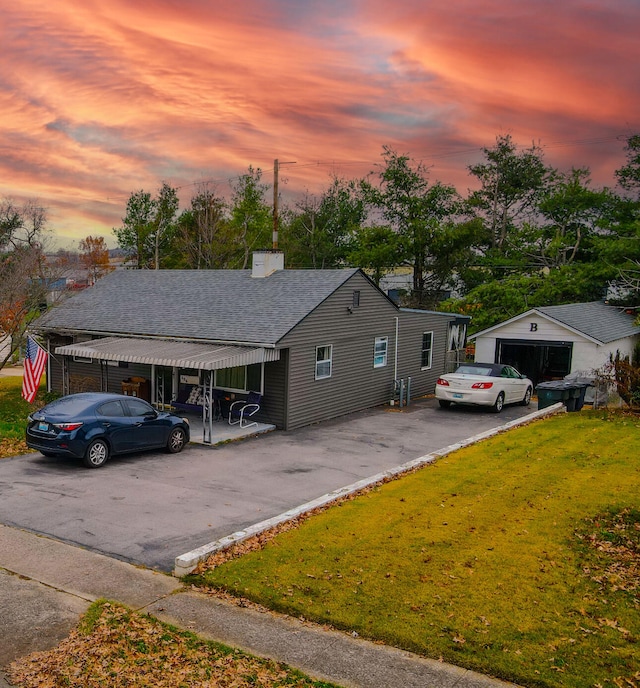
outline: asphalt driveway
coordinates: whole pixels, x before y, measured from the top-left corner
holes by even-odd
[[[315,498],[535,411],[537,405],[508,407],[499,415],[481,409],[457,407],[442,411],[434,399],[420,400],[402,411],[382,407],[289,432],[280,431],[218,447],[190,445],[177,455],[155,452],[112,458],[102,469],[88,470],[72,459],[49,459],[35,453],[0,461],[0,523],[43,534],[117,558],[164,571],[172,571],[176,556],[286,511]]]

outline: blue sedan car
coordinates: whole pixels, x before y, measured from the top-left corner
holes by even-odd
[[[147,402],[139,398],[117,394],[91,392],[68,395],[53,402],[29,415],[26,433],[26,444],[46,456],[70,456],[80,458],[87,468],[100,468],[111,455],[151,449],[165,448],[170,453],[179,453],[190,439],[189,420],[168,412],[158,412]]]

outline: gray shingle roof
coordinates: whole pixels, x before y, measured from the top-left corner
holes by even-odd
[[[559,322],[568,326],[603,343],[607,343],[633,335],[640,334],[640,326],[634,324],[634,316],[628,314],[616,307],[599,302],[593,302],[543,307],[537,307],[536,310]]]
[[[281,270],[265,278],[252,278],[250,270],[120,270],[106,276],[91,287],[70,298],[38,319],[33,329],[46,330],[75,330],[102,333],[175,337],[233,342],[274,344],[358,271],[357,269],[339,270]]]

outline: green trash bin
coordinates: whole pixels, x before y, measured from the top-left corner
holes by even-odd
[[[568,390],[565,388],[564,381],[549,381],[547,382],[539,383],[536,388],[538,399],[538,409],[543,409],[559,402],[564,402],[568,400],[569,396]]]

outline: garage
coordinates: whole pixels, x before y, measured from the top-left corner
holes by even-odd
[[[546,380],[562,379],[571,372],[573,342],[536,341],[497,339],[496,362],[511,365],[531,379],[535,385]]]
[[[470,336],[470,341],[475,341],[475,360],[479,362],[509,364],[525,374],[536,384],[548,380],[561,379],[576,372],[591,377],[602,369],[616,353],[633,358],[635,348],[640,340],[640,325],[636,324],[637,314],[634,309],[614,306],[602,301],[535,308]]]

